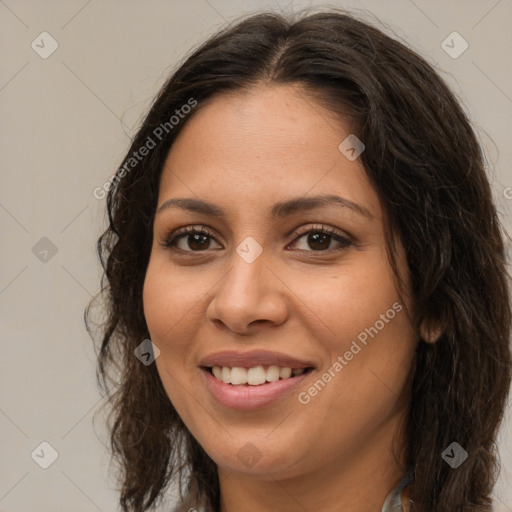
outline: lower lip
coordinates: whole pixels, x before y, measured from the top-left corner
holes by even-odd
[[[290,394],[304,379],[308,377],[311,371],[295,377],[255,386],[245,385],[235,385],[227,384],[213,376],[208,370],[201,368],[201,372],[205,378],[206,384],[210,392],[217,401],[222,405],[229,408],[243,410],[250,410],[262,408]]]

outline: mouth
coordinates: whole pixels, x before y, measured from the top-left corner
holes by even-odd
[[[311,366],[296,368],[286,366],[270,365],[266,366],[260,365],[246,368],[237,366],[233,367],[216,365],[209,367],[200,367],[205,371],[209,372],[215,379],[225,384],[232,386],[243,386],[248,387],[261,386],[283,380],[295,379],[300,376],[310,373],[315,369]]]
[[[297,395],[299,387],[316,369],[312,366],[306,366],[298,367],[260,364],[255,366],[226,366],[216,365],[199,367],[200,371],[203,376],[203,383],[216,404],[225,408],[246,411],[261,409],[283,400],[293,397],[294,389]]]
[[[211,354],[199,361],[199,369],[203,377],[203,382],[210,395],[218,405],[231,409],[246,410],[259,409],[290,397],[300,384],[312,374],[318,366],[313,360],[302,359],[282,353],[263,350],[242,351],[238,350],[229,350]]]

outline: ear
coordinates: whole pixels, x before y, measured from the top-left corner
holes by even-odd
[[[419,329],[422,340],[428,343],[433,343],[437,342],[443,331],[439,321],[426,316],[421,323]]]

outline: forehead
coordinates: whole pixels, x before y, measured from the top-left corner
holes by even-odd
[[[341,141],[340,137],[347,129],[345,122],[331,112],[317,104],[301,87],[290,85],[275,85],[271,86],[255,86],[250,89],[220,94],[211,98],[197,111],[192,119],[186,124],[175,142],[175,146],[194,131],[195,140],[191,141],[199,151],[212,151],[211,142],[217,148],[230,149],[230,158],[239,156],[237,149],[243,151],[244,158],[250,150],[250,156],[260,156],[261,149],[274,150],[271,156],[276,156],[281,148],[288,159],[293,157],[287,151],[301,152],[311,146],[335,149]]]
[[[249,90],[216,96],[200,108],[182,128],[169,153],[162,173],[159,204],[174,195],[198,196],[212,199],[229,196],[230,203],[256,204],[285,196],[295,197],[310,194],[339,194],[354,202],[363,203],[379,217],[380,206],[377,196],[366,176],[359,159],[351,161],[337,148],[350,133],[346,122],[314,101],[305,91],[295,86],[255,87]]]

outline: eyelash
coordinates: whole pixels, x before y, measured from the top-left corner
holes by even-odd
[[[303,250],[301,251],[316,254],[329,254],[340,251],[347,248],[353,244],[351,240],[332,228],[321,225],[311,227],[305,229],[299,228],[293,233],[295,237],[292,243],[296,242],[300,238],[311,233],[318,233],[328,235],[341,244],[338,249],[314,250]],[[190,256],[196,253],[205,253],[209,249],[199,251],[188,250],[186,251],[172,247],[182,237],[188,235],[197,234],[207,236],[213,239],[218,243],[213,233],[204,227],[194,227],[190,226],[182,228],[170,233],[161,244],[162,247],[183,253],[189,253]]]

